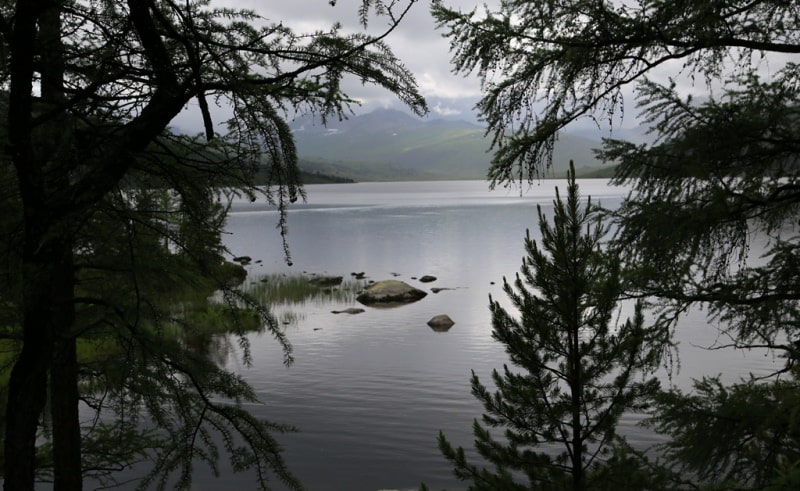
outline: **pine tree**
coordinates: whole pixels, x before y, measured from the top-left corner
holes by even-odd
[[[645,377],[658,365],[667,342],[664,334],[646,326],[641,303],[636,302],[632,317],[619,323],[620,301],[624,286],[619,258],[604,248],[603,239],[608,231],[590,200],[582,206],[572,167],[565,201],[557,191],[551,224],[540,206],[538,212],[541,241],[535,242],[528,233],[524,241],[527,255],[514,282],[504,281],[504,290],[520,317],[515,317],[496,300],[490,300],[494,340],[504,344],[512,365],[492,372],[493,392],[472,372],[472,393],[484,406],[483,422],[474,422],[475,445],[479,454],[495,468],[491,470],[468,463],[463,448],[454,449],[442,433],[438,444],[444,456],[454,464],[456,477],[471,482],[470,490],[520,489],[593,489],[593,474],[602,467],[613,446],[626,446],[615,430],[622,413],[641,409],[659,382]],[[495,437],[490,429],[504,429],[502,438]]]

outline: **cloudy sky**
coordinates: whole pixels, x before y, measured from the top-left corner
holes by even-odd
[[[444,31],[436,29],[435,23],[429,12],[430,0],[396,0],[398,4],[395,8],[399,13],[409,1],[414,3],[407,15],[386,40],[396,55],[414,74],[421,91],[428,101],[430,109],[430,118],[462,119],[475,122],[477,117],[472,108],[481,96],[478,78],[473,75],[453,74],[448,38],[443,37]],[[298,33],[309,33],[319,30],[326,30],[335,22],[341,23],[345,32],[363,31],[358,18],[358,10],[362,0],[337,0],[333,6],[329,0],[284,0],[280,1],[248,0],[212,0],[215,6],[252,9],[271,23],[281,22]],[[363,86],[359,81],[352,79],[343,84],[348,95],[362,101],[362,107],[353,108],[357,114],[383,107],[403,108],[396,98],[385,90],[372,86]],[[501,0],[445,0],[445,5],[467,11],[487,5],[491,9],[496,9]],[[202,131],[196,108],[179,116],[173,123],[179,128],[193,132]],[[371,34],[381,34],[387,27],[388,19],[373,16],[367,32]],[[596,134],[598,129],[587,119],[570,125],[582,133],[590,132]],[[630,115],[625,115],[625,126],[635,126],[637,121]],[[226,119],[218,116],[217,121]],[[622,124],[616,121],[615,127]]]
[[[429,12],[429,1],[416,1],[397,29],[386,40],[396,54],[415,75],[420,88],[426,97],[450,99],[471,98],[476,99],[479,95],[478,79],[454,75],[451,71],[449,44],[440,31],[435,29],[435,24]],[[341,22],[345,30],[361,30],[357,13],[362,0],[337,0],[335,6],[331,6],[329,0],[296,0],[276,2],[266,2],[255,0],[218,0],[251,8],[272,21],[280,21],[296,30],[307,32],[328,27],[334,22]],[[353,87],[351,95],[363,99],[365,103],[386,105],[394,102],[394,98],[382,90],[357,85]],[[388,19],[378,17],[373,18],[369,26],[369,32],[377,34],[386,28]],[[471,9],[482,0],[448,0],[447,5]],[[398,0],[398,12],[407,4],[408,0]],[[441,112],[447,110],[440,107]]]
[[[451,73],[449,43],[436,28],[429,11],[429,1],[417,0],[399,26],[386,40],[400,60],[414,73],[421,91],[429,102],[431,111],[430,117],[444,117],[474,120],[476,116],[470,111],[480,96],[479,82],[476,77],[466,77]],[[340,22],[346,32],[363,31],[358,21],[358,9],[362,0],[337,0],[333,7],[328,0],[291,0],[277,1],[251,0],[214,0],[217,6],[252,9],[271,23],[281,22],[298,33],[326,30],[335,22]],[[363,102],[356,112],[367,112],[382,107],[402,108],[396,98],[383,89],[366,86],[355,80],[345,84],[347,94]],[[191,108],[172,122],[174,126],[193,132],[202,130],[196,111]],[[381,32],[387,27],[387,19],[373,16],[368,32],[374,34]],[[448,0],[447,5],[471,9],[481,0]],[[407,0],[398,0],[399,5],[407,5]],[[500,0],[489,0],[489,4],[497,4]]]
[[[410,1],[414,4],[399,26],[386,40],[395,53],[414,74],[421,91],[429,102],[432,118],[443,117],[475,121],[475,115],[471,109],[480,97],[480,89],[477,77],[452,74],[448,39],[443,37],[443,31],[437,30],[429,12],[430,0],[396,0],[398,12]],[[307,33],[327,29],[335,22],[341,23],[345,31],[362,31],[358,21],[358,10],[362,0],[337,0],[333,6],[329,0],[213,0],[216,6],[252,9],[271,23],[281,22],[298,33]],[[363,102],[362,108],[355,108],[357,113],[370,111],[380,107],[401,107],[396,98],[380,88],[361,85],[357,80],[352,79],[344,84],[347,94]],[[445,0],[446,5],[471,11],[477,5],[487,5],[494,9],[501,0]],[[174,121],[175,126],[192,131],[200,131],[199,118],[189,110]],[[699,95],[709,89],[701,83],[697,84],[688,76],[681,84],[681,92]],[[368,32],[374,35],[383,32],[388,22],[387,18],[373,17]],[[671,75],[678,71],[680,61],[677,67],[661,67],[650,75],[657,77]],[[635,111],[627,111],[623,126],[636,126]],[[633,107],[632,101],[627,104],[628,109]],[[591,126],[587,119],[586,126]]]

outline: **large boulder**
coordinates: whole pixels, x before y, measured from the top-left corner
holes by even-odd
[[[402,304],[415,302],[425,297],[427,293],[398,280],[384,280],[372,284],[358,295],[356,299],[361,303],[366,305],[379,304]]]

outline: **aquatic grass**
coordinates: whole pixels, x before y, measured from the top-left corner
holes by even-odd
[[[245,288],[246,293],[267,305],[275,306],[279,305],[302,306],[312,302],[317,305],[324,305],[330,303],[354,303],[357,295],[364,287],[365,283],[359,280],[345,279],[338,285],[326,286],[324,281],[318,281],[321,277],[298,274],[293,275],[279,274],[268,274],[258,277]]]
[[[305,318],[305,314],[291,310],[286,310],[277,315],[279,322],[283,325],[289,325],[296,326],[299,322]]]

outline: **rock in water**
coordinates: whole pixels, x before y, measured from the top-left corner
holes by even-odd
[[[336,286],[341,284],[343,280],[343,276],[317,276],[309,279],[309,283],[315,285],[319,287]]]
[[[443,332],[449,330],[455,323],[448,315],[444,314],[440,314],[433,317],[427,323],[433,330],[439,332]]]
[[[425,275],[420,278],[419,279],[420,282],[426,283],[436,281],[437,279],[436,277],[429,275]]]
[[[331,311],[334,314],[338,314],[345,313],[353,315],[366,312],[364,311],[366,310],[359,308],[355,308],[351,307],[343,310],[335,311],[337,310]]]
[[[431,292],[435,294],[439,293],[440,291],[449,290],[453,290],[453,288],[439,288],[433,287],[435,288],[431,288]]]
[[[415,302],[425,297],[427,293],[398,280],[384,280],[372,284],[358,295],[356,300],[365,305],[378,304],[402,304]]]

